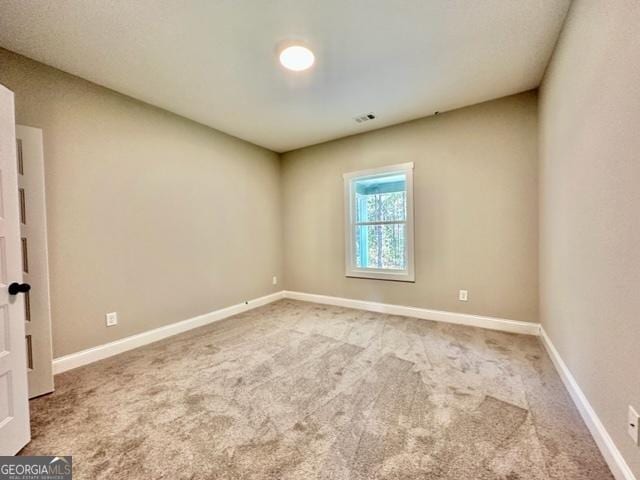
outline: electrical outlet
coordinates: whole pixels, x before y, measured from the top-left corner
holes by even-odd
[[[459,300],[462,301],[468,301],[468,291],[466,290],[459,290]]]
[[[640,446],[639,430],[640,430],[639,424],[640,418],[638,414],[632,406],[629,406],[628,415],[628,432],[631,437],[636,445]]]
[[[114,326],[118,324],[118,319],[117,312],[112,312],[110,313],[105,314],[106,324],[107,327]]]
[[[276,276],[273,276],[272,281],[273,285],[277,285],[277,283],[278,281]]]

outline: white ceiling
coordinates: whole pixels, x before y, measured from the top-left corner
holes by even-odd
[[[0,5],[0,46],[270,149],[281,152],[535,88],[539,85],[571,0],[136,0],[1,0]],[[301,40],[316,53],[316,64],[310,71],[296,73],[285,70],[277,63],[278,46],[290,40]],[[361,125],[352,117],[373,111],[379,118]]]

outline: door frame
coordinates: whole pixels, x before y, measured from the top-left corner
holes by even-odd
[[[54,391],[51,315],[49,281],[44,163],[43,140],[43,131],[39,128],[21,125],[16,125],[19,199],[21,216],[20,224],[23,254],[23,281],[31,285],[31,291],[24,296],[25,306],[25,333],[27,341],[28,389],[29,399]]]

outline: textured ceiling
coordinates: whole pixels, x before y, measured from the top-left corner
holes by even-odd
[[[0,46],[278,152],[285,151],[373,129],[538,87],[571,0],[186,0],[4,0],[0,2]],[[295,73],[283,69],[276,60],[279,46],[292,40],[303,42],[315,52],[317,62],[311,70]],[[376,120],[357,124],[352,117],[374,111]]]

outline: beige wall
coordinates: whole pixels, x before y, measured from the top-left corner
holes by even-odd
[[[640,477],[640,450],[626,434],[627,407],[631,404],[640,409],[640,193],[640,3],[636,0],[603,1],[579,0],[574,2],[564,31],[544,80],[540,98],[541,208],[541,318],[544,327],[636,476]]]
[[[419,307],[494,316],[527,321],[538,321],[538,229],[537,96],[531,92],[291,152],[283,155],[283,192],[286,289],[292,290]],[[344,238],[343,173],[410,161],[415,163],[414,177],[416,282],[412,284],[376,280],[344,278]],[[469,289],[469,302],[457,300],[459,289]]]
[[[63,355],[280,290],[271,283],[273,274],[281,277],[281,239],[279,159],[276,154],[0,49],[0,82],[15,92],[17,123],[43,128],[44,136],[54,356]],[[111,311],[119,312],[119,326],[106,329],[104,315]]]

